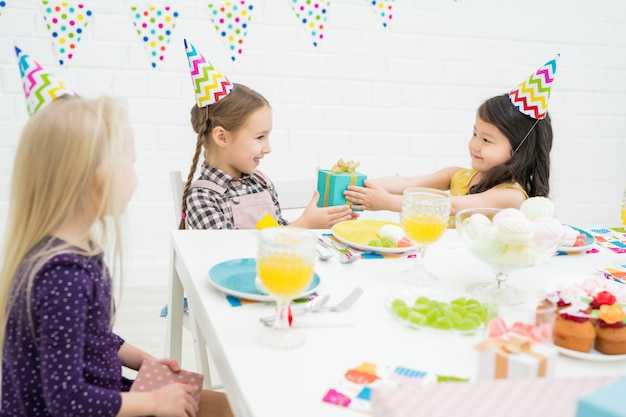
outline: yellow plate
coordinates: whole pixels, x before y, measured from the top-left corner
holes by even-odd
[[[396,248],[386,248],[367,245],[368,242],[378,238],[378,232],[381,227],[387,225],[395,225],[401,227],[399,223],[379,220],[351,220],[338,223],[332,229],[333,235],[340,241],[345,244],[360,250],[381,253],[393,253],[398,254],[408,252],[416,249],[415,246]]]

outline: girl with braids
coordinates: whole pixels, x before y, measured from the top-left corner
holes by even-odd
[[[289,224],[282,216],[278,196],[270,179],[258,170],[259,163],[271,150],[269,138],[272,128],[272,113],[268,101],[258,93],[241,84],[232,84],[197,52],[193,45],[185,41],[192,79],[196,85],[197,104],[191,108],[191,124],[197,135],[196,150],[183,192],[180,229],[253,229],[259,220],[269,213],[282,226]],[[349,206],[317,207],[319,193],[315,190],[312,198],[302,215],[290,224],[300,227],[326,229],[339,222],[359,217]],[[208,92],[202,83],[208,78],[221,81],[217,90]],[[202,152],[203,158],[199,180],[192,181]]]
[[[518,208],[526,198],[537,196],[547,197],[549,193],[550,158],[553,136],[550,117],[547,113],[547,100],[556,67],[556,58],[543,66],[526,81],[508,94],[499,95],[486,100],[478,109],[472,136],[469,141],[468,148],[471,159],[471,169],[454,166],[445,168],[430,174],[412,177],[395,176],[368,180],[364,182],[365,187],[351,186],[344,192],[346,200],[353,202],[352,208],[356,210],[382,210],[401,211],[403,190],[412,187],[427,187],[450,191],[452,197],[451,218],[461,209],[482,207],[505,208]],[[538,83],[543,83],[533,95],[526,94]]]

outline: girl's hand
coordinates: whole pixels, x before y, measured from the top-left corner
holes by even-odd
[[[153,392],[155,412],[154,416],[161,417],[195,417],[199,407],[198,403],[194,397],[192,387],[188,385],[180,383],[174,383],[163,387]]]
[[[353,208],[357,210],[364,210],[375,211],[382,210],[401,211],[402,196],[391,194],[384,189],[379,187],[372,181],[366,180],[364,184],[366,188],[358,186],[349,186],[344,193],[345,199],[353,203]]]
[[[157,362],[166,365],[170,368],[171,371],[176,373],[181,371],[181,369],[177,361],[173,359],[165,358],[161,358],[163,359],[157,359]]]
[[[301,216],[293,222],[292,221],[291,225],[299,227],[315,229],[329,229],[337,223],[344,221],[357,219],[360,215],[352,211],[351,207],[347,205],[324,207],[318,207],[317,204],[320,196],[318,191],[315,190],[312,198]]]

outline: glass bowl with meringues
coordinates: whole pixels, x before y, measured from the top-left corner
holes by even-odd
[[[524,303],[528,298],[527,292],[508,283],[509,274],[517,270],[533,267],[550,259],[556,252],[562,241],[564,231],[562,223],[554,217],[554,204],[546,197],[533,197],[526,200],[519,209],[476,208],[461,210],[456,215],[456,228],[465,245],[475,257],[491,267],[495,278],[487,282],[480,282],[470,285],[468,289],[469,293],[482,299],[487,299],[502,305],[512,305]]]

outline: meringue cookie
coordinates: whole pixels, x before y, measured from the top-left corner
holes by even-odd
[[[562,224],[556,219],[552,217],[542,217],[537,219],[533,222],[534,232],[534,241],[539,243],[544,242],[561,242],[564,233]]]
[[[511,215],[511,216],[499,219],[497,223],[494,216],[494,224],[497,228],[501,239],[505,244],[516,245],[527,245],[533,238],[534,228],[533,223],[524,216]]]
[[[577,231],[570,227],[562,224],[562,228],[563,234],[561,242],[561,246],[573,247],[576,241],[576,239],[579,233]]]
[[[487,226],[482,229],[474,239],[472,249],[476,255],[478,257],[486,262],[497,262],[504,251],[506,246],[500,239],[498,230],[493,226]]]
[[[519,209],[532,221],[540,218],[547,217],[553,217],[555,212],[554,203],[549,199],[545,197],[531,197],[523,202]]]
[[[464,231],[470,239],[474,240],[483,229],[491,225],[491,221],[488,217],[481,213],[476,213],[463,220]]]
[[[396,242],[406,236],[402,227],[395,225],[389,224],[381,227],[380,228],[377,233],[378,237],[383,238],[387,237],[392,239]]]

